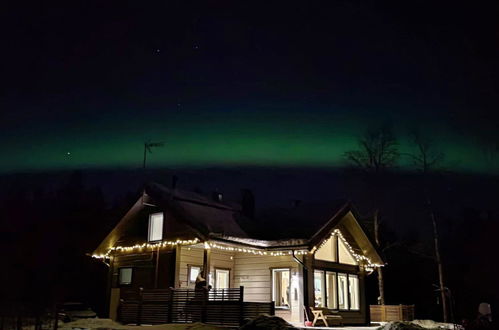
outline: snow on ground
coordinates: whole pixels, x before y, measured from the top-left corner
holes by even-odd
[[[199,323],[183,324],[169,324],[149,326],[146,325],[142,326],[132,326],[122,325],[109,319],[102,319],[97,318],[93,319],[82,319],[72,322],[66,323],[60,326],[59,329],[64,330],[92,329],[107,330],[137,330],[141,329],[146,330],[184,330],[182,329],[191,330],[219,330],[224,329],[216,326]]]
[[[383,325],[378,328],[380,330],[432,330],[451,329],[455,329],[454,325],[449,323],[440,323],[430,320],[416,320],[408,322],[389,322]]]

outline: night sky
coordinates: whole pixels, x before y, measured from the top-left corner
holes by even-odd
[[[149,166],[287,166],[337,167],[344,164],[343,152],[355,147],[357,138],[367,128],[390,123],[397,134],[402,152],[409,152],[408,131],[417,128],[433,139],[446,156],[446,166],[462,172],[498,173],[499,37],[499,6],[497,2],[465,3],[437,1],[365,1],[333,1],[321,3],[287,2],[261,4],[251,1],[206,1],[199,3],[184,1],[153,2],[133,1],[66,1],[59,4],[38,2],[7,4],[2,19],[0,114],[0,172],[31,171],[88,168],[139,168],[142,164],[143,142],[163,141],[166,145],[150,154]],[[410,162],[403,157],[400,165],[407,166]]]

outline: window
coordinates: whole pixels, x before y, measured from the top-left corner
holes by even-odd
[[[350,302],[350,309],[353,310],[359,310],[360,308],[359,295],[359,280],[357,275],[349,274],[348,277],[349,284]]]
[[[359,280],[358,275],[353,274],[339,273],[321,270],[314,270],[314,283],[315,307],[323,307],[331,309],[348,310],[360,310],[360,301]]]
[[[338,273],[338,291],[339,309],[347,310],[348,308],[348,295],[347,274]]]
[[[148,241],[151,242],[161,241],[163,238],[163,213],[153,213],[155,214],[150,214],[149,219]]]
[[[331,309],[337,309],[337,294],[336,296],[337,288],[336,273],[330,272],[326,272],[326,296],[327,298],[325,307],[327,307]]]
[[[314,273],[314,283],[315,303],[315,307],[326,307],[325,303],[324,280],[323,281],[324,275],[324,271],[315,270]]]
[[[284,268],[282,269],[272,269],[272,299],[275,303],[275,307],[280,308],[289,308],[290,306],[289,298],[290,292],[290,268]]]
[[[224,269],[215,269],[215,288],[218,289],[226,289],[230,287],[230,270]]]
[[[201,267],[199,266],[195,266],[189,265],[188,268],[188,282],[191,283],[195,283],[196,281],[197,276],[199,275],[201,271]]]
[[[119,268],[119,284],[122,285],[131,285],[132,281],[132,273],[133,269],[130,267],[125,267],[123,268]]]
[[[343,264],[355,265],[359,264],[358,263],[354,258],[350,252],[348,250],[344,242],[340,239],[338,240],[339,244],[338,243],[339,251],[339,262]]]
[[[333,236],[326,241],[323,246],[322,246],[316,251],[315,255],[315,259],[333,262],[337,262],[336,250],[337,252],[337,237]]]
[[[315,303],[315,307],[326,307],[332,309],[337,309],[337,303],[336,288],[337,284],[336,281],[336,273],[332,272],[319,270],[314,270],[314,283]]]

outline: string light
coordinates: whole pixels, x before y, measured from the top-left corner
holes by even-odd
[[[208,244],[210,248],[218,249],[219,250],[233,252],[246,253],[255,255],[268,256],[284,256],[293,255],[293,254],[293,250],[279,251],[269,251],[251,248],[235,247],[234,246],[222,245],[217,243],[209,242],[204,245]],[[294,253],[296,255],[301,255],[308,254],[308,250],[296,250]]]
[[[340,238],[350,253],[358,263],[363,264],[367,271],[371,271],[375,268],[384,266],[385,265],[373,263],[367,256],[356,253],[355,251],[345,238],[339,229],[334,229],[330,236],[322,241],[318,246],[315,246],[309,251],[305,249],[297,250],[274,251],[270,251],[259,249],[224,245],[207,241],[203,242],[205,249],[216,249],[218,250],[264,256],[284,256],[301,255],[314,254],[317,250],[321,248],[326,244],[328,240],[336,236]],[[137,244],[130,246],[118,246],[110,248],[105,254],[96,254],[92,255],[93,258],[102,259],[109,259],[112,252],[128,252],[148,250],[154,250],[158,248],[171,247],[181,245],[194,245],[202,242],[197,238],[187,240],[163,241],[155,243],[147,243]]]
[[[193,245],[198,243],[201,241],[197,238],[187,240],[180,240],[180,239],[173,241],[164,241],[152,243],[148,243],[136,244],[132,246],[118,246],[110,248],[105,254],[96,254],[92,255],[93,258],[102,259],[109,259],[110,255],[113,251],[122,252],[132,252],[136,250],[142,251],[145,250],[150,249],[152,250],[160,248],[171,247],[179,245]]]
[[[355,258],[358,263],[362,263],[366,264],[366,270],[371,270],[371,269],[384,266],[383,264],[377,264],[372,262],[371,259],[363,255],[356,253],[355,251],[345,238],[339,229],[334,229],[334,230],[328,238],[323,240],[319,246],[314,246],[311,251],[311,253],[315,253],[315,252],[326,244],[328,240],[333,238],[335,236],[339,237],[342,241],[351,255]]]

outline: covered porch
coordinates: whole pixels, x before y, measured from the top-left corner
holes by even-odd
[[[303,298],[304,300],[303,269],[302,265],[304,252],[294,251],[267,252],[234,244],[221,244],[215,241],[188,246],[180,246],[177,250],[177,262],[175,288],[194,288],[197,275],[205,269],[208,269],[207,281],[215,290],[243,287],[243,301],[250,303],[266,303],[273,302],[275,307],[275,315],[281,317],[290,323],[303,324],[304,319]]]

